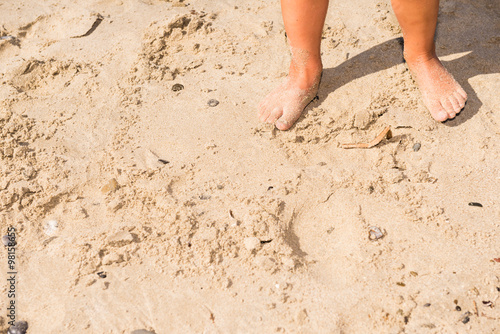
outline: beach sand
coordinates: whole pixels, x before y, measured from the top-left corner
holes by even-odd
[[[500,263],[494,260],[500,257],[500,3],[493,1],[442,0],[437,39],[437,53],[469,95],[467,106],[457,118],[441,125],[430,118],[402,57],[401,32],[388,1],[331,1],[323,38],[324,74],[317,101],[312,102],[294,127],[283,133],[257,121],[257,105],[286,75],[290,58],[278,1],[138,0],[3,0],[0,7],[0,107],[0,235],[10,227],[16,228],[16,319],[29,322],[28,333],[128,333],[140,329],[161,333],[500,333]],[[8,252],[0,251],[0,330],[8,331]],[[339,144],[371,141],[384,128],[391,125],[393,137],[370,149],[342,149]],[[384,235],[378,240],[368,238],[374,226]]]

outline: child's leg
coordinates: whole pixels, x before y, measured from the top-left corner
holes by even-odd
[[[320,53],[321,36],[328,6],[328,0],[281,0],[283,18],[292,54],[292,60],[290,65],[289,74],[285,82],[267,96],[259,106],[259,119],[264,122],[275,123],[278,129],[283,130],[290,128],[299,117],[306,106],[316,95],[322,70],[322,65]]]
[[[439,5],[439,0],[392,0],[392,6],[403,31],[404,41],[404,56],[422,94],[424,103],[434,118],[439,121],[444,121],[455,117],[464,106],[467,96],[465,92],[447,71],[436,56],[434,38],[437,21]]]

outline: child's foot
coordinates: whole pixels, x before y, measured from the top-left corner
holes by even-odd
[[[259,108],[258,117],[261,122],[274,123],[279,130],[288,130],[296,121],[300,116],[304,109],[317,95],[322,70],[321,61],[314,65],[309,62],[307,65],[302,62],[300,67],[296,62],[292,61],[289,74],[285,81],[273,91],[260,103]]]
[[[454,118],[463,108],[467,99],[467,94],[448,71],[443,66],[436,56],[414,60],[406,59],[411,72],[415,79],[423,97],[423,101],[434,119],[441,122]]]

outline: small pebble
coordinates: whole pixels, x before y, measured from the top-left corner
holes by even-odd
[[[119,185],[116,179],[114,178],[113,177],[110,181],[101,188],[101,192],[104,194],[107,194],[115,191],[119,189]]]
[[[216,107],[219,103],[219,101],[214,99],[210,99],[207,104],[208,104],[209,107]]]
[[[176,92],[179,91],[183,90],[184,88],[185,87],[181,84],[177,84],[179,83],[175,84],[172,87],[172,91]]]
[[[427,303],[422,306],[426,307],[430,307],[432,305],[429,303]]]
[[[252,251],[261,247],[261,242],[258,238],[254,237],[246,237],[243,242],[246,249],[250,251]]]
[[[369,239],[373,241],[373,240],[377,240],[382,238],[384,236],[383,232],[379,228],[375,226],[371,226],[370,228],[369,226]]]
[[[25,334],[28,328],[28,323],[25,321],[16,321],[13,326],[10,327],[7,333],[8,334]]]
[[[135,330],[130,333],[132,334],[157,334],[153,331],[149,331],[144,329],[138,329],[140,330]]]
[[[12,157],[14,155],[14,151],[13,148],[9,147],[8,147],[4,149],[4,155],[7,157]]]
[[[172,86],[172,91],[177,92],[178,92],[184,89],[184,86],[180,84],[176,84]]]
[[[413,150],[416,152],[420,150],[421,146],[421,144],[417,142],[417,144],[416,142],[413,146]]]
[[[9,236],[7,235],[6,235],[2,237],[2,242],[6,247],[9,246],[10,240]]]
[[[472,313],[468,311],[466,312],[461,316],[460,321],[465,324],[469,322],[470,320],[470,316]]]
[[[168,164],[169,162],[169,161],[162,159],[158,159],[159,162],[163,164]]]
[[[107,276],[105,272],[103,271],[99,272],[96,274],[101,278],[106,278]]]
[[[457,305],[456,308],[455,306],[456,311],[461,311],[461,307]]]
[[[467,205],[472,206],[478,207],[482,207],[484,206],[480,203],[476,202],[471,202]]]

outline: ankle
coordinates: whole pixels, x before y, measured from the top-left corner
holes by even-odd
[[[428,62],[433,59],[437,59],[437,54],[436,56],[435,50],[425,51],[417,51],[409,50],[405,49],[403,53],[405,61],[410,64],[420,64]]]
[[[310,61],[305,64],[299,64],[292,62],[290,66],[289,74],[289,78],[294,81],[299,83],[301,89],[308,89],[312,86],[318,84],[323,68],[321,60],[317,61]]]

